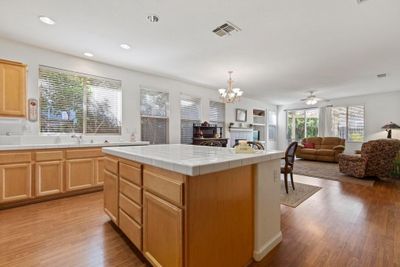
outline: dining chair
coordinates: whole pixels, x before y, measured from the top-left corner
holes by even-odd
[[[298,142],[292,142],[288,147],[285,153],[285,158],[284,156],[285,164],[281,169],[281,174],[284,174],[284,178],[286,193],[288,193],[288,174],[290,174],[291,182],[293,190],[295,190],[295,188],[293,178],[293,171],[295,159],[295,154],[298,144]]]

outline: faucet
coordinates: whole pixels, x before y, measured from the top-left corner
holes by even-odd
[[[74,139],[75,137],[77,142],[80,146],[82,139],[82,135],[79,135],[79,136],[74,133],[74,134],[70,137]]]

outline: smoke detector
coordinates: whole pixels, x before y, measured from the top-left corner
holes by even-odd
[[[214,33],[220,37],[225,37],[223,36],[231,35],[232,32],[238,32],[242,30],[239,27],[228,21],[227,20],[224,24],[214,29],[213,32]]]

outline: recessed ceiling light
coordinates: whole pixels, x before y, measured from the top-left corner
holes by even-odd
[[[151,15],[147,16],[147,19],[151,22],[155,23],[159,21],[159,17],[158,16],[153,14],[154,15]]]
[[[93,54],[89,52],[85,52],[84,55],[88,57],[93,57],[94,55]]]
[[[39,16],[39,20],[44,23],[50,25],[54,25],[55,23],[56,22],[52,19],[48,17],[44,16]]]
[[[124,43],[120,45],[121,48],[127,50],[131,49],[130,45]]]

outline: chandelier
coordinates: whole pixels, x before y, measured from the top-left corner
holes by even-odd
[[[234,71],[230,71],[228,72],[229,76],[228,85],[227,89],[219,89],[218,91],[224,103],[235,103],[239,101],[241,96],[243,95],[243,90],[242,92],[240,88],[233,88],[233,81],[231,77],[231,75],[233,72]]]

